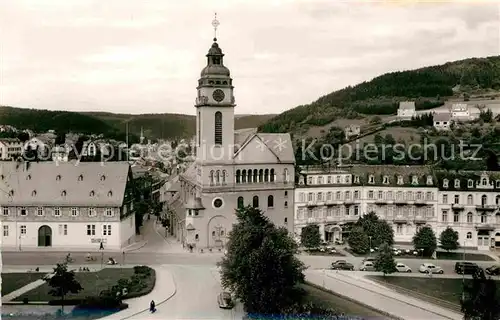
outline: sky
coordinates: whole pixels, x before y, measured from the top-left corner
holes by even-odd
[[[500,4],[490,1],[443,1],[439,2],[393,1],[379,2],[328,0],[149,0],[0,0],[0,104],[26,108],[78,111],[102,111],[118,113],[177,113],[194,114],[197,81],[201,70],[206,64],[205,56],[212,43],[214,32],[211,24],[216,11],[220,23],[217,33],[218,42],[225,54],[224,63],[231,70],[238,114],[279,113],[302,104],[307,104],[330,92],[371,79],[386,72],[412,69],[472,57],[482,57],[500,54]]]

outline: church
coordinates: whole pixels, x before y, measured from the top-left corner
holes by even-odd
[[[206,57],[208,63],[201,73],[198,83],[195,102],[196,114],[196,159],[186,171],[179,176],[179,191],[180,211],[184,215],[177,218],[174,227],[179,240],[186,246],[192,245],[196,249],[213,248],[222,249],[226,244],[233,224],[237,222],[235,212],[237,208],[250,205],[260,209],[276,226],[285,227],[293,233],[294,209],[294,167],[295,161],[291,138],[288,133],[273,134],[256,132],[249,130],[236,132],[234,126],[236,108],[233,81],[229,70],[224,64],[224,54],[215,37]],[[213,25],[217,27],[218,23],[215,19]]]

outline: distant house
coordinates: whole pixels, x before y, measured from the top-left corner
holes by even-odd
[[[451,113],[447,112],[443,112],[441,113],[434,113],[433,116],[433,125],[435,129],[441,131],[450,130],[452,121],[452,118]]]
[[[1,139],[0,140],[0,160],[10,160],[22,154],[23,146],[22,142],[19,139],[15,138],[3,138]]]
[[[345,138],[349,138],[351,137],[358,136],[360,133],[360,125],[355,125],[354,124],[347,126],[344,130]]]
[[[399,107],[397,112],[397,116],[399,120],[411,120],[416,114],[415,102],[411,101],[403,101],[399,103]]]
[[[17,132],[17,129],[14,127],[10,125],[0,125],[0,132]]]
[[[60,146],[54,146],[52,149],[51,155],[52,161],[57,162],[55,163],[62,162],[67,162],[69,157],[69,155],[71,148],[69,145],[62,145]]]
[[[451,116],[452,120],[464,122],[472,120],[471,114],[469,108],[467,104],[453,104],[450,109]]]

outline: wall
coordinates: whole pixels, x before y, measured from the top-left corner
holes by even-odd
[[[125,247],[131,244],[135,241],[135,214],[132,214],[120,222],[120,241],[121,247]]]

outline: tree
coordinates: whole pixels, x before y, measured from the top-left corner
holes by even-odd
[[[412,241],[415,249],[419,249],[423,250],[423,254],[426,256],[431,256],[437,247],[437,242],[435,234],[433,230],[429,226],[425,226],[419,230],[413,237]]]
[[[376,270],[383,272],[384,275],[393,273],[397,271],[396,267],[396,263],[394,259],[394,255],[393,251],[390,246],[384,243],[379,247],[379,252],[376,257],[374,264]]]
[[[230,290],[243,303],[245,310],[249,313],[272,314],[287,314],[292,310],[296,310],[297,306],[302,304],[305,293],[298,285],[304,282],[304,275],[305,265],[295,257],[298,247],[285,228],[278,228],[258,209],[249,206],[235,210],[238,223],[233,226],[227,245],[227,254],[220,261],[222,286]]]
[[[384,220],[380,220],[375,212],[372,211],[362,216],[358,219],[357,225],[363,228],[366,233],[368,237],[371,237],[371,247],[379,247],[382,243],[386,243],[391,247],[394,243],[394,231],[392,227]]]
[[[68,267],[67,263],[58,263],[54,269],[53,275],[52,277],[48,276],[43,279],[48,282],[49,286],[52,287],[49,292],[50,295],[61,298],[61,305],[64,309],[64,300],[65,296],[69,293],[78,293],[83,289],[80,284],[75,278],[75,271],[68,271]]]
[[[348,244],[352,251],[358,254],[365,254],[365,253],[369,252],[369,238],[365,231],[364,231],[362,227],[353,227],[349,235],[348,242]]]
[[[463,294],[461,301],[461,310],[464,314],[464,319],[494,320],[499,318],[500,314],[500,297],[499,297],[496,285],[496,281],[490,278],[486,278],[483,270],[481,269],[474,273],[472,281],[464,283]]]
[[[24,143],[30,139],[30,137],[28,133],[23,131],[18,133],[18,138],[22,143]]]
[[[310,249],[311,248],[315,248],[319,247],[321,240],[319,229],[319,225],[308,225],[302,229],[301,236],[301,244],[305,247]]]
[[[442,231],[439,238],[440,240],[440,247],[446,251],[455,250],[459,248],[459,241],[458,243],[459,236],[458,232],[454,230],[450,227],[447,227],[446,229]]]

